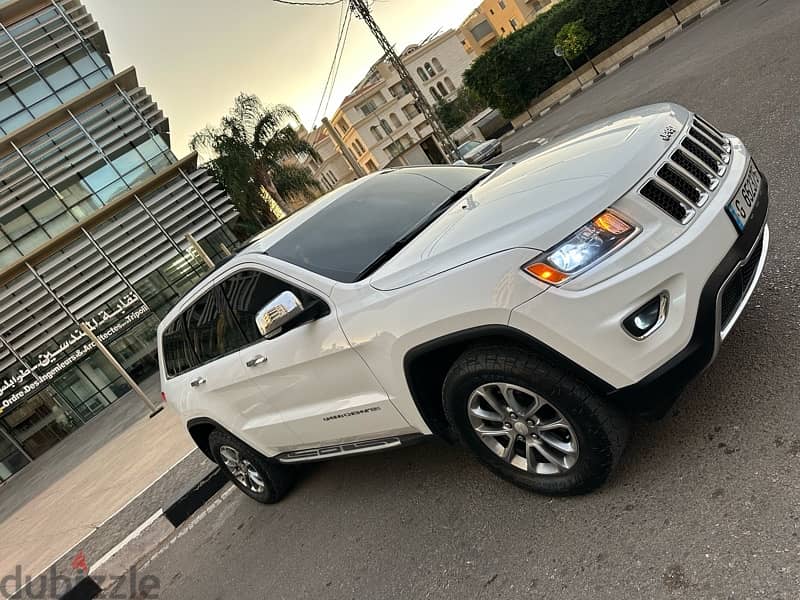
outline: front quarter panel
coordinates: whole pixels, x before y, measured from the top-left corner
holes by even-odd
[[[419,345],[449,334],[486,325],[507,325],[513,308],[543,292],[546,286],[527,275],[519,268],[536,254],[535,250],[516,248],[482,258],[411,285],[390,291],[376,290],[364,282],[336,286],[332,298],[338,309],[341,325],[354,349],[362,356],[386,390],[395,406],[413,427],[423,433],[431,433],[416,407],[405,379],[404,360],[408,352]]]

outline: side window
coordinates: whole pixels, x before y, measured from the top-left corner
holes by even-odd
[[[173,377],[181,374],[193,368],[197,365],[197,359],[187,339],[184,326],[184,315],[181,314],[170,324],[164,332],[162,338],[162,342],[166,371],[168,377]]]
[[[289,291],[294,292],[305,306],[309,307],[318,301],[316,297],[304,291],[281,280],[259,271],[245,269],[219,284],[232,312],[245,336],[248,344],[262,339],[255,322],[257,312],[282,292]],[[305,320],[322,316],[309,311]]]
[[[200,364],[205,363],[237,350],[246,343],[236,323],[232,321],[228,312],[221,300],[218,288],[214,288],[205,294],[192,305],[186,312],[186,332],[192,346]]]

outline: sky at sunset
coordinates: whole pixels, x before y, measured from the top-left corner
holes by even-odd
[[[305,125],[310,126],[318,107],[335,48],[340,6],[301,7],[281,5],[269,0],[82,0],[106,34],[116,71],[132,65],[136,67],[140,84],[144,85],[170,119],[173,148],[178,156],[187,153],[191,133],[207,124],[215,124],[240,91],[256,93],[267,103],[285,103],[295,107]],[[399,49],[441,28],[456,27],[479,0],[375,0],[373,9],[376,20]],[[353,19],[334,93],[327,112],[329,117],[338,104],[380,55],[380,49],[363,22]]]

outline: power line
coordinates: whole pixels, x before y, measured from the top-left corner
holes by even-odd
[[[340,4],[344,1],[342,0],[334,0],[318,2],[308,2],[285,0],[272,0],[277,3],[295,6],[330,6]]]
[[[390,64],[394,67],[405,87],[412,96],[418,109],[424,116],[431,128],[433,136],[445,154],[451,158],[456,158],[456,148],[446,129],[433,108],[408,71],[405,65],[395,51],[393,46],[380,29],[371,13],[371,6],[364,0],[348,0],[349,7],[353,14],[364,22],[377,40]]]

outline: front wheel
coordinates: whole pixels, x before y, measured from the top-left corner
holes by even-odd
[[[443,398],[446,416],[463,443],[473,451],[482,462],[498,475],[521,487],[546,495],[570,495],[591,492],[606,481],[624,449],[628,431],[627,421],[583,383],[524,350],[501,346],[485,346],[468,349],[455,363],[445,379]]]
[[[268,504],[277,502],[284,497],[294,481],[294,477],[290,467],[270,461],[237,438],[223,431],[214,430],[209,437],[210,451],[221,469],[236,486],[247,495],[259,502]]]

